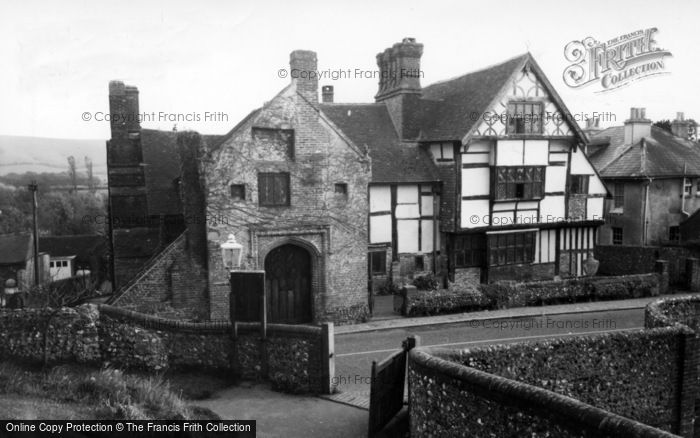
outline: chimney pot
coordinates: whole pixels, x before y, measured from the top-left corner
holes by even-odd
[[[322,86],[322,102],[325,103],[333,103],[334,101],[334,87],[330,85],[324,85],[326,86]]]
[[[651,120],[646,119],[645,114],[645,108],[640,108],[632,107],[630,113],[630,119],[626,120],[624,124],[624,143],[627,145],[636,143],[643,138],[651,135]]]

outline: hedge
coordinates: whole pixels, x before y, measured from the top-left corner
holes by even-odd
[[[417,291],[406,295],[406,316],[423,316],[491,309],[499,309],[530,306],[536,306],[587,301],[639,298],[659,295],[659,275],[654,273],[611,277],[588,277],[555,281],[541,281],[521,283],[511,282],[500,282],[489,284],[481,284],[473,289],[463,290],[445,290]]]

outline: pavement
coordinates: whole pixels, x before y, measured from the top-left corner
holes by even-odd
[[[321,437],[332,436],[340,438],[366,436],[368,423],[369,391],[336,393],[319,397],[290,395],[272,391],[267,385],[245,382],[237,386],[221,390],[208,399],[195,402],[196,405],[211,409],[224,419],[257,419],[257,437]],[[507,309],[425,317],[406,318],[393,314],[392,296],[375,297],[375,318],[367,323],[335,327],[335,336],[349,334],[468,322],[478,320],[517,318],[636,309],[642,309],[649,303],[665,296],[679,296],[679,294],[635,299]]]
[[[612,310],[622,310],[644,308],[648,303],[664,297],[676,297],[683,294],[673,294],[624,300],[602,301],[569,304],[514,308],[498,310],[491,310],[425,317],[404,317],[394,314],[390,316],[383,310],[381,316],[367,323],[347,325],[335,327],[335,335],[407,328],[412,327],[430,326],[459,323],[478,320],[501,319],[577,313],[588,313]],[[384,309],[388,307],[387,303],[393,300],[393,296],[377,296],[375,300],[375,308]]]

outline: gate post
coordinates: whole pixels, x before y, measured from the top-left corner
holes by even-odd
[[[334,336],[334,324],[332,323],[324,323],[322,326],[322,334],[321,341],[322,345],[321,352],[322,356],[321,358],[322,364],[321,393],[328,394],[332,394],[334,387],[333,380],[335,376]]]

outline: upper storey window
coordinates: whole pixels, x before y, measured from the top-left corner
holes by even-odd
[[[538,102],[510,102],[507,107],[507,134],[542,134],[542,104]]]

